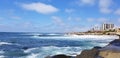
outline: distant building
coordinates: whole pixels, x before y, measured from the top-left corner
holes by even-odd
[[[96,26],[92,28],[91,31],[100,31],[100,28],[97,26]]]
[[[99,26],[96,26],[93,28],[97,31],[99,31],[100,30]]]
[[[109,30],[114,28],[114,24],[110,24],[106,23],[107,24],[102,24],[102,28],[100,29],[105,30]]]

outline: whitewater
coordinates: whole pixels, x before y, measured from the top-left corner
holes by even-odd
[[[90,49],[94,47],[95,46],[100,46],[102,47],[106,45],[111,41],[115,39],[118,39],[118,37],[114,35],[68,35],[61,33],[63,34],[59,33],[20,33],[14,32],[16,33],[8,32],[1,32],[0,35],[0,58],[45,58],[47,56],[51,56],[59,54],[64,54],[68,55],[73,56],[80,54],[81,51],[86,49]]]

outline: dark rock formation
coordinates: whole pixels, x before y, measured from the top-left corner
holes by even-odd
[[[93,49],[89,50],[83,50],[80,55],[77,55],[76,58],[97,58],[99,53],[99,49],[102,47],[94,47]]]
[[[119,46],[120,48],[120,39],[116,39],[112,41],[108,44],[110,45],[112,45]]]
[[[59,55],[51,56],[52,57],[48,56],[44,58],[73,58],[71,56],[67,56],[63,54]]]
[[[103,47],[96,46],[92,49],[101,49]]]
[[[64,55],[60,54],[62,55],[56,55],[51,58],[72,58],[69,56]]]

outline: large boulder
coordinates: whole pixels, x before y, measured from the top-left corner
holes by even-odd
[[[69,56],[64,55],[60,54],[62,55],[56,55],[51,58],[72,58]]]
[[[63,54],[59,54],[61,55],[50,56],[52,57],[48,56],[44,58],[71,58],[73,57],[69,56]]]
[[[101,47],[94,47],[93,49],[89,50],[83,50],[80,55],[77,55],[76,58],[97,58],[99,53],[99,48]]]

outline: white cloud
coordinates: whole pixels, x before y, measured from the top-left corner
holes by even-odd
[[[80,0],[76,2],[78,5],[94,5],[95,4],[95,0]]]
[[[76,32],[80,31],[78,32],[82,31],[86,31],[90,28],[84,27],[80,28],[82,27],[73,27],[72,31],[75,32]]]
[[[110,12],[113,11],[107,8],[100,8],[100,12],[106,14],[112,13]]]
[[[99,0],[99,4],[100,12],[106,14],[108,14],[112,12],[112,8],[111,10],[110,8],[113,3],[113,1],[111,0]]]
[[[5,18],[1,17],[0,16],[0,20],[3,20]]]
[[[17,16],[11,16],[12,19],[16,19],[17,20],[21,19],[21,17]]]
[[[69,15],[68,20],[71,21],[72,19],[71,15],[70,17]]]
[[[118,22],[120,23],[120,18],[118,18]]]
[[[32,23],[30,22],[26,22],[22,23],[22,25],[24,28],[33,27],[34,27]]]
[[[115,14],[120,15],[120,8],[116,10],[115,13]]]
[[[96,25],[93,25],[97,27],[101,25],[99,24],[95,24]]]
[[[81,18],[80,17],[76,17],[75,20],[76,21],[81,21]]]
[[[79,17],[72,17],[70,16],[66,19],[69,21],[76,22],[78,22],[82,19]]]
[[[48,2],[52,2],[52,0],[41,0],[39,1]]]
[[[52,0],[47,0],[48,2],[52,2]]]
[[[48,14],[53,13],[58,11],[59,10],[55,7],[51,5],[38,2],[39,3],[35,3],[25,4],[20,5],[23,6],[21,7],[27,10],[35,11],[39,13],[46,14]]]
[[[65,8],[65,12],[70,14],[76,10],[67,8],[66,10]]]
[[[110,21],[106,18],[98,18],[97,21],[102,23],[106,23]]]
[[[92,18],[87,18],[88,23],[89,22],[92,22],[96,19]]]
[[[54,16],[52,16],[53,22],[55,24],[61,26],[65,25],[65,24],[60,17]]]
[[[105,8],[107,8],[111,5],[112,1],[113,0],[99,0],[99,6]]]

